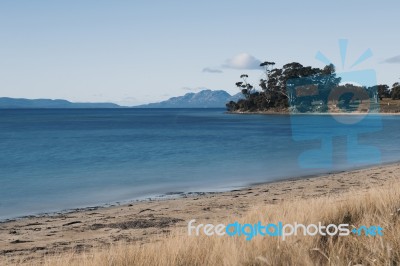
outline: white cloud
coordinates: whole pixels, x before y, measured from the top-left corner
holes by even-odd
[[[209,73],[223,73],[223,71],[218,69],[215,69],[207,67],[205,68],[203,68],[202,72]]]
[[[400,55],[393,57],[387,59],[382,62],[384,63],[400,63]]]
[[[257,59],[253,56],[247,53],[242,53],[237,55],[230,59],[226,60],[225,64],[221,66],[225,68],[238,69],[260,69],[260,67],[261,61]]]

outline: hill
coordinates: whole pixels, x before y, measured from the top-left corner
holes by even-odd
[[[233,96],[223,90],[215,90],[215,91],[207,89],[208,90],[203,90],[197,93],[188,93],[182,96],[174,97],[164,101],[156,103],[153,103],[137,106],[134,107],[141,108],[225,108],[226,104],[230,101],[237,101],[242,98],[242,94],[239,93]]]
[[[58,100],[46,99],[34,99],[14,98],[2,97],[0,100],[0,109],[26,108],[119,108],[123,107],[113,103],[75,103],[64,100],[56,99]]]

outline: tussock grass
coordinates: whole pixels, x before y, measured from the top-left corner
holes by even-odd
[[[256,206],[239,218],[232,217],[231,221],[213,221],[214,224],[231,222],[236,220],[243,223],[254,223],[258,221],[292,223],[296,222],[306,224],[321,222],[326,225],[331,223],[335,224],[348,223],[357,227],[361,225],[381,225],[384,229],[384,237],[358,236],[351,235],[342,237],[318,236],[305,236],[301,235],[289,237],[284,241],[276,237],[256,237],[247,242],[243,237],[208,237],[204,236],[196,237],[187,236],[186,229],[178,230],[166,237],[160,237],[159,241],[141,245],[129,244],[125,245],[121,243],[109,248],[77,254],[71,253],[46,258],[39,264],[50,265],[86,265],[90,266],[115,265],[288,265],[398,265],[400,261],[400,184],[393,184],[389,187],[372,188],[367,191],[354,190],[348,193],[311,199],[284,202],[272,205],[262,205]]]

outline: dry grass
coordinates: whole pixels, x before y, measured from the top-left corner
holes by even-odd
[[[398,265],[400,257],[400,183],[384,188],[373,188],[366,191],[357,190],[335,197],[324,197],[293,202],[288,201],[273,205],[263,206],[256,206],[243,215],[238,221],[249,223],[258,221],[275,222],[281,221],[285,223],[301,222],[305,224],[323,222],[323,224],[332,224],[348,223],[357,227],[361,225],[381,225],[384,229],[384,237],[358,236],[351,235],[342,237],[304,236],[292,236],[283,241],[275,237],[255,237],[252,241],[247,241],[242,237],[188,237],[186,231],[177,231],[167,237],[160,238],[158,242],[142,245],[125,245],[121,244],[102,250],[97,250],[81,254],[62,254],[57,257],[47,257],[40,263],[46,265],[178,265],[358,265]],[[231,222],[233,221],[215,221],[215,224]]]
[[[394,100],[387,98],[385,98],[380,101],[380,112],[385,113],[399,113],[400,111],[400,100]]]

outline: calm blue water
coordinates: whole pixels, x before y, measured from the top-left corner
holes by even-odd
[[[302,175],[352,168],[361,165],[346,161],[347,146],[346,137],[333,138],[333,166],[328,168],[322,166],[318,169],[304,169],[299,166],[298,156],[304,151],[322,146],[317,135],[336,131],[338,126],[337,121],[326,116],[299,116],[294,117],[279,115],[239,115],[225,114],[223,109],[98,109],[72,110],[0,110],[0,219],[127,200],[151,197],[170,192],[209,191],[223,190],[258,182],[264,182]],[[400,143],[396,140],[400,129],[399,116],[376,116],[360,126],[359,142],[375,146],[381,153],[381,160],[372,163],[398,161],[400,154]]]

